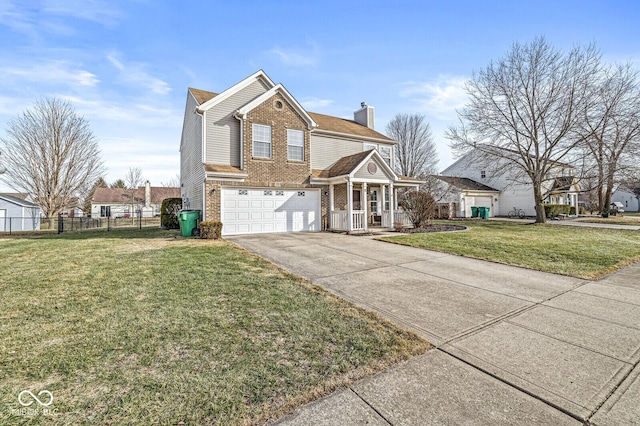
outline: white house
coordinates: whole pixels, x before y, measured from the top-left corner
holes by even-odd
[[[40,208],[39,206],[16,195],[0,194],[0,232],[40,230]]]
[[[625,211],[640,212],[640,186],[634,190],[624,187],[620,187],[614,191],[611,198],[611,202],[621,202]]]
[[[275,83],[261,70],[220,93],[188,88],[180,147],[181,177],[181,192],[184,205],[191,209],[201,210],[202,220],[221,221],[223,235],[247,233],[335,230],[362,230],[374,225],[392,227],[394,222],[404,220],[397,208],[397,188],[417,188],[422,181],[410,177],[400,176],[394,172],[394,151],[396,142],[374,129],[374,108],[363,102],[352,120],[306,111],[283,85]]]
[[[449,186],[448,195],[441,201],[455,203],[457,207],[456,215],[460,217],[471,217],[471,207],[490,207],[490,217],[499,216],[505,216],[514,208],[521,209],[529,216],[535,216],[535,207],[533,185],[514,178],[515,173],[509,173],[509,167],[505,165],[506,160],[500,159],[490,166],[476,150],[472,150],[441,172],[439,179]],[[556,162],[543,183],[543,191],[546,203],[553,204],[567,204],[573,206],[578,206],[579,185],[574,177],[574,167],[565,163]]]

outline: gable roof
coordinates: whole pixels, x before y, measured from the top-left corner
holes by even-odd
[[[249,112],[273,96],[277,93],[281,94],[285,99],[303,119],[306,122],[309,129],[316,127],[316,123],[313,119],[287,90],[282,84],[278,84],[273,87],[247,104],[240,108],[237,112],[239,115],[244,116]]]
[[[231,87],[216,95],[211,97],[197,108],[198,112],[203,112],[209,109],[233,95],[256,81],[262,80],[269,89],[275,86],[275,84],[266,74],[263,70],[260,70]],[[208,92],[206,93],[200,93],[204,97],[214,93],[212,92]]]
[[[19,197],[14,195],[10,195],[0,194],[0,199],[4,199],[4,200],[9,202],[23,207],[38,208],[40,207],[38,205]]]
[[[211,92],[190,87],[187,89],[199,104],[197,110],[201,112],[209,109],[240,90],[246,87],[255,81],[261,79],[265,82],[269,89],[266,93],[260,96],[261,101],[254,105],[257,99],[242,107],[239,111],[243,111],[246,107],[254,108],[273,94],[264,96],[278,86],[280,93],[286,93],[287,99],[301,115],[306,120],[313,123],[312,127],[314,132],[325,132],[369,138],[389,143],[396,143],[393,139],[355,121],[328,115],[310,112],[306,111],[281,84],[276,85],[266,74],[262,69],[233,86],[220,93]]]
[[[327,131],[345,134],[362,136],[376,139],[380,139],[391,143],[395,143],[394,140],[368,127],[351,120],[341,118],[317,113],[309,112],[309,114],[317,124],[315,131]]]
[[[462,190],[479,191],[488,191],[501,192],[494,188],[488,186],[481,183],[468,178],[436,175],[435,177],[439,179],[444,182],[456,187]]]
[[[385,169],[386,173],[391,176],[394,180],[398,180],[398,176],[394,172],[375,149],[365,151],[347,156],[341,158],[328,169],[322,170],[317,169],[312,171],[312,176],[316,178],[332,178],[342,176],[349,175],[355,172],[367,161],[373,157],[376,157],[378,163]]]
[[[206,102],[218,95],[218,93],[206,91],[189,87],[188,90],[192,94],[199,105],[201,105]]]
[[[94,204],[126,204],[131,203],[131,196],[129,190],[121,188],[96,188],[91,202]],[[180,198],[180,188],[174,187],[151,187],[151,204],[161,204],[162,200],[169,198]],[[145,202],[145,186],[140,186],[133,192],[134,198],[134,202]]]
[[[575,180],[573,176],[564,176],[555,178],[550,192],[564,192],[571,191],[572,187],[575,183]]]

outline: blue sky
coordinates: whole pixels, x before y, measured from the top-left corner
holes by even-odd
[[[453,161],[443,131],[457,121],[456,110],[467,100],[462,86],[475,70],[479,70],[508,51],[513,41],[528,42],[542,35],[554,46],[566,50],[574,45],[595,42],[608,62],[640,61],[640,3],[633,1],[377,1],[247,1],[77,0],[1,0],[0,5],[0,137],[4,137],[7,120],[33,105],[38,98],[57,96],[69,100],[80,114],[85,115],[99,140],[109,182],[124,176],[129,167],[139,167],[154,186],[170,180],[179,172],[179,145],[187,86],[220,92],[261,68],[276,82],[283,83],[302,105],[310,111],[350,118],[363,100],[376,108],[376,129],[383,132],[386,124],[397,113],[423,113],[431,124],[439,150],[440,170]]]

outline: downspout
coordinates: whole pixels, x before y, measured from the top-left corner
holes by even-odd
[[[201,131],[202,135],[201,147],[202,153],[202,163],[205,164],[206,162],[206,122],[205,118],[206,110],[204,111],[199,109],[199,107],[195,107],[194,113],[200,116],[202,120],[202,127]]]
[[[234,117],[239,120],[240,124],[240,139],[239,144],[240,144],[239,148],[240,160],[240,169],[244,171],[244,120],[245,116],[240,114],[237,110],[235,114],[234,112]]]

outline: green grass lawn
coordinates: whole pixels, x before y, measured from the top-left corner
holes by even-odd
[[[582,222],[611,224],[640,226],[640,216],[630,215],[625,212],[625,216],[609,216],[608,218],[596,217],[584,217],[575,220]]]
[[[0,424],[30,423],[91,424],[258,424],[278,417],[293,408],[428,349],[428,342],[291,275],[227,242],[175,238],[176,232],[155,230],[100,232],[0,239]],[[46,416],[35,402],[26,414],[16,399],[22,390],[49,390],[55,399]]]
[[[465,256],[519,266],[554,273],[589,279],[596,279],[614,271],[621,267],[640,260],[640,231],[563,226],[547,224],[526,224],[495,221],[455,221],[454,223],[468,226],[469,230],[465,232],[412,234],[381,238],[386,241]]]

